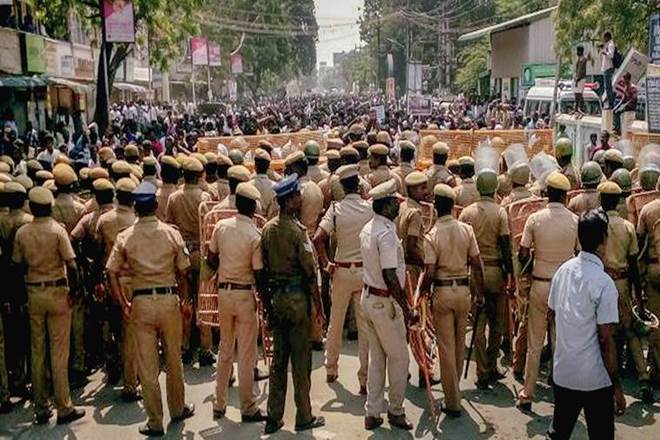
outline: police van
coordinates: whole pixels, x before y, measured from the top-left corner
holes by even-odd
[[[534,86],[530,88],[525,97],[525,102],[523,112],[525,118],[531,118],[536,112],[540,116],[550,114],[551,105],[554,94],[554,89],[555,81],[547,79],[537,79]],[[572,113],[575,108],[575,100],[573,88],[571,82],[567,81],[560,81],[558,84],[556,113]],[[602,111],[601,101],[596,93],[589,87],[585,86],[583,94],[584,103],[583,110],[586,115],[596,116],[600,116]]]

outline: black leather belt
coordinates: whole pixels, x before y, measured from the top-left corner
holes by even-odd
[[[469,286],[469,280],[468,276],[463,278],[449,279],[434,279],[433,282],[434,287],[450,287],[455,285],[458,286]]]
[[[133,296],[150,295],[164,295],[175,294],[175,290],[171,287],[156,287],[154,288],[135,289],[133,292]]]
[[[67,283],[67,279],[65,278],[60,278],[60,279],[48,281],[36,282],[25,282],[26,286],[35,287],[45,288],[46,287],[64,287],[68,285]]]
[[[230,290],[252,290],[254,285],[250,284],[239,284],[227,282],[221,282],[217,285],[219,289]]]
[[[376,288],[371,286],[365,285],[365,287],[367,291],[370,295],[373,295],[381,297],[390,297],[390,293],[389,290]]]
[[[532,274],[532,279],[536,281],[545,282],[551,282],[552,280],[552,278],[548,278],[540,277],[533,275]]]

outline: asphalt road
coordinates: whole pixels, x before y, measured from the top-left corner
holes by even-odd
[[[465,439],[508,439],[543,438],[552,416],[552,391],[544,384],[539,387],[539,401],[535,403],[531,415],[521,413],[514,406],[515,396],[521,385],[510,376],[489,391],[477,391],[474,382],[474,363],[470,369],[470,376],[462,382],[464,415],[459,419],[448,419],[443,413],[435,421],[430,415],[426,393],[412,385],[417,383],[417,368],[411,355],[410,370],[412,377],[406,396],[405,409],[415,428],[410,433],[389,427],[387,422],[374,432],[363,430],[364,398],[358,395],[356,343],[346,341],[340,361],[340,376],[337,382],[329,385],[325,381],[322,353],[314,352],[312,382],[312,402],[314,413],[326,417],[326,427],[299,434],[294,431],[295,409],[290,380],[284,429],[268,437],[263,435],[263,424],[241,424],[237,387],[230,388],[227,416],[220,420],[212,420],[215,368],[194,366],[185,370],[186,400],[196,404],[195,416],[181,423],[167,425],[165,439],[256,439],[261,437],[276,439],[419,439],[442,438]],[[142,437],[136,430],[147,419],[141,403],[124,403],[119,400],[120,387],[105,387],[102,371],[91,375],[91,383],[73,393],[74,403],[85,408],[87,413],[84,418],[67,426],[57,426],[53,417],[48,425],[32,426],[32,409],[29,402],[21,402],[11,414],[0,416],[0,438],[33,439],[137,439]],[[625,380],[628,408],[626,414],[616,419],[616,439],[647,440],[660,438],[660,427],[656,420],[656,414],[660,409],[660,404],[644,405],[637,399],[638,389],[633,380]],[[572,439],[587,439],[586,426],[581,416]],[[266,409],[267,381],[258,383],[261,409]],[[443,395],[439,384],[432,389],[438,407]],[[164,374],[161,374],[161,388],[165,393]],[[169,419],[165,400],[165,424]]]

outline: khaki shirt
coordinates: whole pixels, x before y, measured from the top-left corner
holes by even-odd
[[[169,197],[177,190],[176,184],[164,183],[157,190],[156,194],[158,206],[157,205],[156,216],[162,221],[166,221],[167,209],[167,205]]]
[[[317,184],[323,180],[328,177],[329,173],[328,172],[321,169],[319,165],[312,165],[308,167],[308,170],[307,175],[310,179],[310,180]]]
[[[67,231],[56,221],[50,217],[39,217],[19,228],[15,237],[12,259],[17,264],[25,263],[27,267],[26,282],[38,282],[53,281],[66,277],[66,262],[76,259]]]
[[[122,205],[118,205],[116,208],[101,215],[97,223],[95,235],[99,243],[104,249],[104,258],[107,259],[111,252],[117,237],[119,233],[135,223],[136,218],[133,208]]]
[[[295,217],[280,214],[269,221],[262,230],[262,248],[264,264],[269,276],[284,277],[291,277],[302,276],[303,282],[307,285],[317,284],[317,264],[314,256],[312,244],[305,228]]]
[[[336,239],[335,261],[350,263],[362,261],[360,247],[359,234],[366,223],[372,219],[373,215],[373,211],[369,202],[361,198],[360,194],[349,194],[340,201],[332,203],[326,212],[319,224],[319,228],[330,236],[334,235]]]
[[[584,192],[579,194],[571,199],[567,208],[579,216],[593,209],[599,208],[601,205],[600,200],[600,196],[599,192],[595,189],[586,189]]]
[[[405,177],[412,172],[416,170],[411,164],[403,161],[400,165],[392,170],[392,173],[397,176],[401,184],[401,191],[402,195],[407,196],[407,187],[405,184]]]
[[[533,275],[542,278],[552,278],[556,270],[561,264],[574,256],[579,247],[577,232],[578,217],[559,203],[549,203],[547,207],[530,215],[525,224],[520,246],[534,249],[534,262]]]
[[[525,198],[536,197],[525,187],[514,187],[509,195],[502,199],[500,203],[501,207],[506,207],[511,204],[520,200],[527,199]]]
[[[456,187],[456,180],[450,170],[446,166],[440,165],[433,165],[427,169],[426,174],[429,179],[429,188],[432,189],[439,183],[446,184],[452,187]]]
[[[181,234],[173,227],[159,220],[154,216],[140,218],[136,223],[118,234],[113,248],[106,265],[107,271],[120,272],[125,266],[130,268],[131,285],[133,289],[139,289],[161,287],[171,287],[176,285],[176,272],[186,270],[190,265],[189,254]]]
[[[109,203],[101,206],[99,209],[84,215],[73,229],[70,235],[73,241],[85,239],[94,239],[95,237],[97,223],[101,215],[113,209],[113,204]]]
[[[182,189],[177,190],[169,197],[166,212],[166,221],[176,226],[187,243],[199,245],[199,235],[200,231],[199,224],[199,206],[202,202],[210,200],[210,195],[202,190],[198,185],[184,184]]]
[[[653,237],[654,225],[660,218],[660,199],[657,199],[645,205],[640,212],[637,227],[637,236],[646,238],[647,246],[646,256],[645,260],[650,264],[656,264],[658,255],[655,241]]]
[[[366,178],[371,172],[371,167],[370,169],[369,161],[366,159],[362,159],[364,160],[359,160],[358,165],[358,169],[359,175]]]
[[[52,212],[52,218],[56,221],[63,224],[65,227],[67,232],[70,233],[76,225],[85,212],[86,210],[85,205],[75,200],[72,194],[62,193],[56,196]]]
[[[401,179],[395,174],[385,165],[381,165],[370,174],[369,174],[367,178],[368,182],[372,188],[391,179],[395,179],[397,183],[397,188],[400,192],[403,185]]]
[[[380,289],[387,290],[387,286],[384,280],[382,272],[385,269],[395,269],[398,280],[402,288],[405,286],[405,261],[403,248],[396,234],[396,225],[386,217],[374,213],[374,218],[365,225],[360,233],[360,243],[363,266],[363,280],[366,285]]]
[[[299,179],[301,186],[302,205],[300,212],[300,221],[307,229],[309,233],[313,233],[315,231],[321,215],[323,211],[323,195],[318,185],[310,180],[308,176],[306,176]]]
[[[228,180],[220,178],[215,182],[215,186],[214,197],[218,197],[213,200],[220,201],[225,199],[230,194],[230,190]]]
[[[145,176],[142,180],[143,182],[147,182],[152,184],[153,185],[157,188],[159,188],[162,184],[162,182],[154,176]]]
[[[273,190],[274,182],[265,174],[257,174],[252,178],[252,183],[259,191],[261,196],[260,201],[262,211],[268,220],[275,217],[279,211],[279,206],[277,200],[275,191]]]
[[[577,173],[575,169],[571,163],[561,170],[561,173],[565,175],[568,179],[571,185],[571,190],[575,190],[581,188],[581,183],[579,173]]]
[[[628,267],[628,258],[637,255],[639,251],[637,239],[634,226],[628,221],[621,217],[617,211],[608,211],[607,214],[609,218],[608,229],[608,237],[605,262],[605,268],[615,270],[626,270]]]
[[[215,211],[227,209],[231,209],[236,210],[236,194],[230,194],[221,201],[221,202],[215,205],[210,211]],[[261,205],[259,201],[257,201],[256,204],[255,214],[259,215],[263,215],[263,211]]]
[[[331,200],[336,201],[341,201],[345,196],[341,182],[337,175],[330,175],[330,182]],[[368,194],[372,187],[364,177],[359,176],[359,193],[363,199],[368,199],[369,195]]]
[[[459,206],[465,207],[476,201],[481,197],[476,187],[476,183],[473,178],[467,178],[462,180],[461,184],[456,187],[456,199],[455,204]]]
[[[263,269],[263,263],[261,247],[261,234],[251,218],[240,214],[234,217],[220,220],[214,228],[209,245],[209,251],[218,255],[219,259],[218,275],[221,282],[230,282],[238,284],[255,284],[254,272]]]
[[[84,209],[85,207],[84,213],[86,214],[94,211],[98,209],[100,207],[99,206],[95,198],[94,197],[90,199],[89,199],[84,202]]]
[[[426,265],[434,264],[436,271],[432,275],[433,279],[462,278],[469,276],[469,258],[477,258],[479,254],[479,248],[472,226],[457,220],[450,215],[446,215],[437,219],[435,224],[426,236],[424,243],[424,261]],[[448,248],[452,251],[447,252]]]
[[[472,226],[479,248],[482,259],[484,263],[497,264],[501,263],[501,252],[498,243],[498,237],[509,236],[510,234],[508,223],[508,218],[505,209],[498,205],[492,198],[482,197],[481,199],[462,210],[459,220]]]
[[[397,221],[397,229],[398,235],[404,247],[404,251],[407,252],[405,248],[406,242],[408,237],[413,237],[417,238],[417,244],[415,252],[419,262],[424,260],[424,249],[423,244],[424,232],[424,228],[422,216],[422,208],[420,204],[411,198],[407,198],[400,206],[399,215]],[[410,260],[409,255],[405,254],[406,261]]]
[[[8,259],[12,257],[15,236],[18,229],[25,224],[30,223],[33,219],[32,215],[26,213],[21,209],[14,209],[9,211],[9,213],[5,215],[0,215],[0,248],[4,257]]]

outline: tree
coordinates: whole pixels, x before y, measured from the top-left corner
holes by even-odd
[[[150,64],[165,70],[171,61],[181,54],[183,49],[182,43],[188,36],[196,34],[198,27],[193,18],[193,12],[203,4],[205,0],[133,0],[135,19],[136,41],[138,45],[147,43],[146,39],[148,34],[149,44]],[[117,70],[125,59],[135,50],[135,44],[111,43],[101,44],[101,10],[102,2],[98,0],[32,0],[35,10],[35,15],[49,28],[55,30],[57,36],[63,37],[67,32],[66,19],[69,13],[76,15],[85,29],[95,36],[96,42],[106,57],[108,90],[111,90]],[[103,62],[100,62],[97,74],[97,82],[96,105],[94,119],[97,123],[101,133],[107,128],[109,111],[108,106],[109,100],[104,87],[106,81]]]

